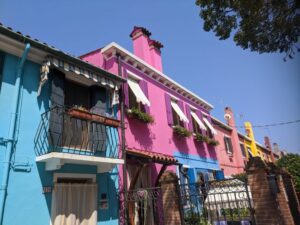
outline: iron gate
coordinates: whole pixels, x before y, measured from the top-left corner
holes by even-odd
[[[236,179],[227,179],[225,180],[208,182],[203,184],[199,183],[192,183],[184,185],[168,186],[164,186],[153,188],[142,188],[129,191],[125,193],[126,208],[127,214],[127,224],[132,225],[138,224],[141,225],[175,225],[179,224],[186,225],[255,225],[252,198],[247,182]]]
[[[184,225],[253,225],[255,224],[252,205],[252,199],[247,182],[236,179],[225,179],[227,180],[213,181],[205,183],[197,183],[182,185],[180,185],[183,216]]]

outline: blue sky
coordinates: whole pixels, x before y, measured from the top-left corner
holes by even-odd
[[[220,41],[211,33],[204,32],[202,28],[202,21],[199,16],[199,10],[193,1],[174,1],[168,0],[160,1],[156,0],[148,1],[137,0],[125,1],[108,0],[104,1],[92,0],[88,1],[70,0],[59,1],[31,0],[24,1],[8,0],[0,0],[0,21],[6,25],[77,56],[105,45],[113,41],[132,51],[132,45],[129,35],[134,25],[143,26],[151,30],[153,38],[162,42],[166,46],[162,49],[164,73],[194,92],[215,106],[212,114],[223,121],[224,106],[231,106],[236,115],[236,123],[242,126],[244,121],[250,121],[254,125],[268,124],[295,120],[300,119],[300,54],[293,60],[283,62],[284,55],[274,54],[260,54],[241,49],[230,40]],[[300,153],[300,123],[267,128],[255,128],[255,136],[258,142],[263,143],[263,136],[268,135],[272,142],[277,142],[281,148]]]

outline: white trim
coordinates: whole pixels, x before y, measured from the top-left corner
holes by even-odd
[[[139,81],[144,80],[142,78],[132,72],[128,70],[126,70],[126,74],[127,73],[129,78]]]
[[[128,56],[130,56],[130,57],[144,66],[148,67],[151,70],[155,72],[155,73],[176,86],[180,89],[187,93],[197,100],[206,105],[206,109],[207,107],[209,110],[214,108],[213,105],[212,105],[198,96],[194,93],[190,91],[172,79],[155,68],[136,56],[119,45],[114,42],[113,42],[101,49],[101,53],[103,53],[103,54],[107,51],[113,48],[115,48],[122,52]]]
[[[184,164],[182,164],[182,167],[185,168],[191,168],[190,165]]]
[[[58,178],[83,178],[92,179],[93,182],[96,182],[96,175],[94,174],[88,174],[72,173],[54,173],[53,180],[53,182],[57,182]]]

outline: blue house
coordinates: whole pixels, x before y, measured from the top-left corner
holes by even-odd
[[[32,225],[51,224],[55,225],[68,223],[75,224],[118,224],[118,182],[119,178],[118,166],[124,163],[120,153],[121,140],[118,129],[120,122],[117,118],[118,108],[118,90],[125,80],[46,44],[22,34],[0,24],[0,198],[0,224],[15,225],[23,224]]]

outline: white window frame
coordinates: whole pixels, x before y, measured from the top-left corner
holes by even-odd
[[[233,154],[233,147],[231,137],[227,135],[224,135],[223,139],[224,141],[225,149],[227,153],[228,154],[232,156]],[[231,141],[231,145],[232,149],[231,148],[232,152],[228,151],[226,146],[225,137],[229,139]]]

